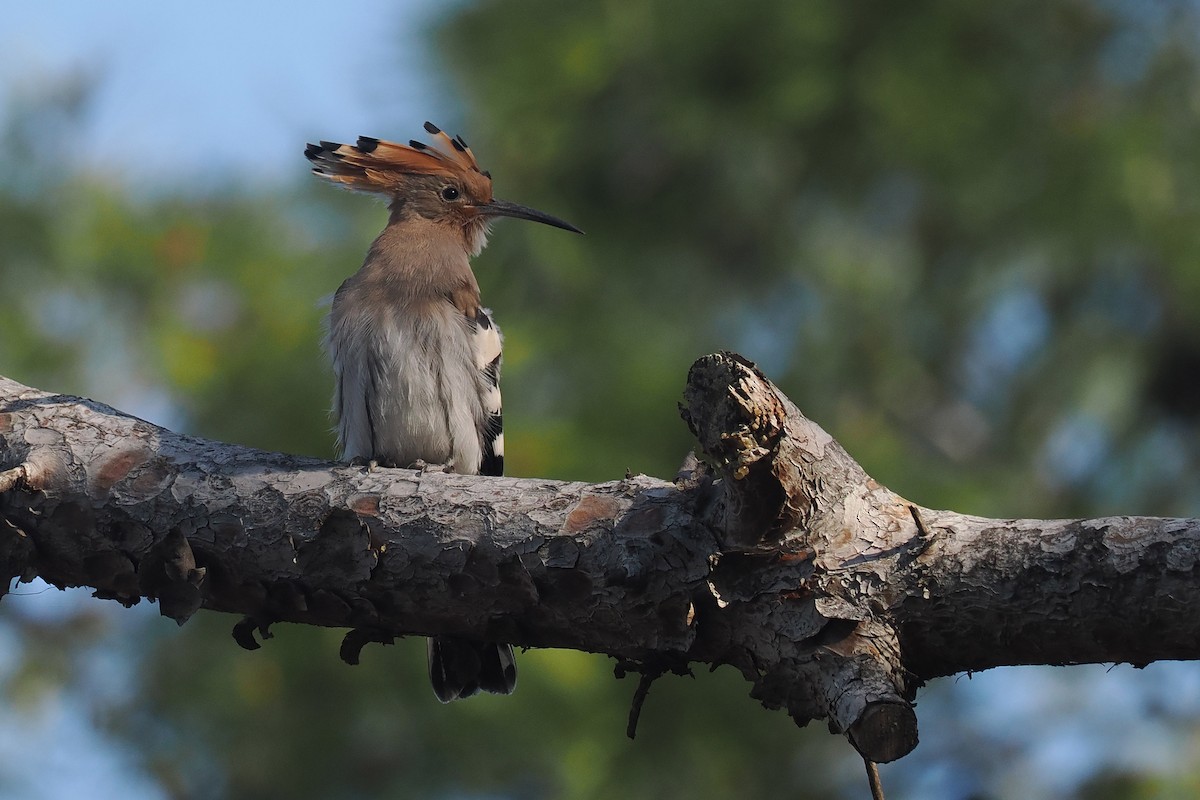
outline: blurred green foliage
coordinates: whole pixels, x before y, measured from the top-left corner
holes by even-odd
[[[760,361],[801,407],[832,430],[880,479],[915,497],[983,512],[1033,515],[1078,510],[1181,512],[1196,505],[1196,490],[1171,474],[1194,461],[1197,382],[1185,368],[1200,351],[1194,320],[1200,300],[1196,63],[1193,19],[1178,5],[1163,19],[1121,18],[1121,6],[1081,2],[875,4],[765,0],[747,8],[716,2],[600,3],[589,7],[525,0],[476,5],[443,31],[446,52],[453,53],[474,134],[505,183],[576,219],[592,234],[584,247],[540,237],[518,260],[551,264],[533,288],[571,320],[594,319],[616,332],[537,330],[540,357],[554,359],[551,409],[605,432],[619,455],[653,441],[658,458],[633,465],[665,473],[672,448],[683,447],[667,403],[691,355],[730,346]],[[525,280],[488,286],[497,306],[508,307],[531,291]],[[526,240],[502,236],[484,263],[506,257]],[[555,325],[554,315],[514,316],[518,325]],[[1170,469],[1155,470],[1154,447],[1170,449]],[[538,47],[513,47],[537,29]],[[1078,428],[1095,443],[1070,445]]]
[[[580,4],[544,0],[491,0],[452,8],[435,34],[464,106],[461,129],[504,196],[561,215],[589,231],[586,238],[501,222],[476,271],[506,333],[505,413],[511,474],[605,481],[631,470],[670,476],[691,444],[675,409],[690,362],[725,347],[754,359],[881,481],[923,504],[1000,516],[1200,513],[1196,473],[1200,411],[1200,150],[1197,21],[1191,4],[1019,0],[1005,4],[635,0]],[[526,653],[517,696],[439,707],[425,685],[419,642],[368,651],[358,669],[337,662],[337,632],[284,628],[258,652],[240,652],[227,637],[231,620],[209,615],[176,632],[142,618],[130,656],[138,690],[93,710],[101,725],[132,742],[169,797],[602,797],[861,796],[864,786],[847,746],[756,707],[732,671],[655,685],[635,744],[622,737],[631,683],[612,681],[609,661],[577,653]],[[15,178],[0,185],[0,371],[27,383],[89,396],[198,434],[266,448],[329,456],[329,374],[319,350],[321,299],[352,271],[385,218],[381,207],[298,179],[295,186],[147,196],[57,165],[89,89],[86,80],[9,109],[0,167]],[[1110,771],[1079,787],[1080,798],[1184,796],[1195,784]],[[30,696],[30,680],[71,680],[68,668],[17,671],[5,681],[10,696]],[[965,752],[944,752],[980,775],[1005,769],[1005,750]],[[926,731],[962,712],[934,689],[921,709]],[[81,649],[105,631],[73,623],[60,633]],[[29,655],[46,630],[15,617]],[[413,136],[420,120],[401,120],[391,136]]]

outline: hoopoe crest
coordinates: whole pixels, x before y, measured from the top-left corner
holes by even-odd
[[[578,233],[583,231],[560,219],[527,207],[494,198],[490,172],[480,169],[472,151],[460,135],[453,137],[427,121],[424,128],[436,138],[434,147],[413,139],[406,145],[369,137],[359,137],[354,146],[325,141],[307,146],[305,155],[314,165],[313,174],[353,190],[386,195],[393,199],[416,204],[415,210],[432,218],[440,216],[458,222],[464,229],[470,255],[477,255],[486,243],[489,224],[497,216],[507,216],[535,221]]]

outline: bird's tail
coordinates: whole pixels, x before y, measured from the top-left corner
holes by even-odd
[[[444,703],[472,696],[481,690],[496,694],[510,694],[515,688],[517,673],[513,651],[509,644],[485,642],[449,637],[436,637],[428,639],[428,658],[429,672],[434,691],[440,701]]]

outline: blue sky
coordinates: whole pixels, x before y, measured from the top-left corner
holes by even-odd
[[[99,87],[87,115],[87,135],[69,157],[130,183],[164,188],[188,179],[204,181],[235,171],[246,183],[287,179],[307,169],[300,155],[306,138],[352,138],[360,134],[406,138],[418,132],[424,119],[451,115],[455,106],[433,74],[427,33],[431,20],[448,5],[427,0],[351,0],[339,3],[298,2],[267,4],[215,0],[201,4],[150,2],[95,3],[78,0],[40,0],[36,3],[7,3],[0,31],[0,109],[13,97],[36,94],[57,77],[82,69],[96,78]]]

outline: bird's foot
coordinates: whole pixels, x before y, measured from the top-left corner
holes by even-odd
[[[422,473],[441,472],[448,473],[453,471],[453,459],[445,464],[430,464],[422,459],[418,459],[408,466],[408,468]]]
[[[349,460],[349,465],[356,467],[363,468],[364,472],[369,473],[376,471],[380,465],[377,460],[368,458],[361,456],[356,456]]]
[[[380,468],[390,468],[394,466],[391,462],[360,456],[356,456],[349,461],[349,465],[363,468],[365,473],[371,473],[375,472]]]

